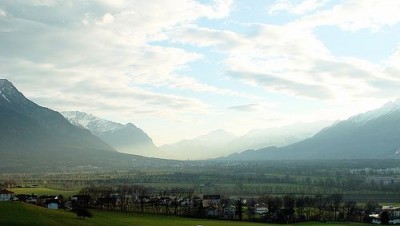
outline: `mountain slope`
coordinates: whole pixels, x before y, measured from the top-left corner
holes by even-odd
[[[217,157],[229,153],[229,148],[226,147],[237,137],[230,133],[223,130],[216,130],[207,134],[188,140],[183,140],[173,144],[160,146],[160,148],[163,152],[165,156],[164,157],[184,160],[185,159],[203,159],[213,157]]]
[[[117,150],[121,152],[133,154],[137,154],[147,156],[155,156],[158,151],[151,138],[141,129],[130,123],[123,125],[119,123],[114,122],[99,118],[89,114],[83,112],[73,111],[69,111],[67,112],[61,112],[61,114],[73,124],[80,127],[85,128],[89,130],[95,135],[108,144],[113,147]]]
[[[169,145],[165,145],[161,147],[165,154],[170,155],[164,157],[171,157],[179,159],[198,159],[213,158],[228,155],[242,150],[262,148],[268,146],[275,146],[280,147],[297,142],[312,136],[324,127],[329,124],[329,121],[318,121],[320,122],[308,123],[299,123],[287,126],[260,130],[253,130],[242,136],[238,137],[232,134],[222,130],[217,130],[202,136],[189,140],[185,140]]]
[[[352,117],[347,120],[336,123],[333,125],[324,129],[311,138],[280,148],[267,148],[244,152],[239,154],[228,156],[226,160],[254,160],[297,159],[354,159],[377,158],[398,158],[400,149],[400,100],[388,103],[381,108]]]
[[[257,149],[265,147],[273,146],[280,147],[295,143],[305,139],[313,136],[323,128],[331,124],[331,121],[319,121],[311,123],[298,123],[286,126],[266,129],[256,130],[249,131],[248,133],[234,140],[230,145],[232,147],[232,151],[236,152],[241,150],[252,149]]]
[[[40,106],[29,100],[21,93],[7,79],[0,79],[0,168],[16,168],[57,166],[88,165],[88,164],[117,165],[122,162],[129,163],[134,156],[129,157],[118,153],[111,147],[92,134],[88,130],[77,127],[68,122],[60,113]]]

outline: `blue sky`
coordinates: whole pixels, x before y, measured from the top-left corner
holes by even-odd
[[[400,19],[400,1],[380,0],[360,0],[338,1],[331,0],[267,1],[246,0],[202,1],[181,0],[167,1],[136,1],[114,0],[81,1],[33,0],[2,0],[0,6],[0,76],[13,82],[26,96],[39,104],[59,111],[78,110],[121,123],[132,122],[147,132],[159,145],[197,136],[219,128],[241,135],[250,130],[284,126],[300,122],[310,122],[326,120],[343,120],[353,115],[379,107],[385,103],[399,98],[398,89],[400,81]]]

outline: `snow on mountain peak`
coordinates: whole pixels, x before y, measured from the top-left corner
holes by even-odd
[[[363,123],[377,118],[381,116],[386,115],[393,112],[400,111],[400,98],[394,101],[391,101],[387,103],[381,107],[377,109],[366,112],[352,117],[348,120],[351,120],[357,123]]]
[[[29,100],[20,92],[17,89],[11,82],[6,79],[0,79],[0,100],[2,100],[8,103],[19,104],[31,104]]]
[[[13,86],[13,84],[6,79],[0,79],[0,94],[7,102],[11,102],[10,99],[10,97],[14,96],[17,92],[18,93],[17,89]]]
[[[61,112],[62,115],[73,124],[77,126],[80,126],[89,130],[94,133],[105,132],[112,132],[122,128],[125,127],[124,125],[114,122],[102,119],[87,113],[76,111],[67,111],[65,112]]]

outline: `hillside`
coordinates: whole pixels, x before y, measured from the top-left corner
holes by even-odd
[[[160,147],[166,157],[184,160],[191,159],[189,160],[198,159],[202,159],[224,155],[230,153],[229,147],[229,143],[233,141],[236,137],[232,134],[226,131],[222,130],[216,130],[207,134],[191,139],[183,140],[173,144],[168,145],[164,145]]]
[[[331,126],[324,129],[311,138],[286,146],[279,148],[265,148],[257,150],[250,150],[237,154],[231,155],[222,159],[229,160],[276,160],[299,159],[372,159],[377,158],[381,159],[390,158],[398,158],[400,154],[400,100],[398,100],[387,104],[378,109],[354,116],[347,120],[336,123]]]
[[[22,226],[27,225],[32,226],[36,225],[38,226],[69,225],[92,226],[90,225],[103,226],[101,225],[107,226],[111,225],[118,226],[132,225],[137,226],[176,226],[174,225],[185,226],[201,225],[214,226],[233,225],[240,226],[248,226],[261,225],[256,223],[236,222],[222,221],[186,218],[181,217],[149,214],[125,213],[108,211],[90,210],[94,217],[87,219],[78,219],[75,214],[71,212],[63,210],[51,210],[36,206],[17,202],[0,202],[0,225],[15,225]]]
[[[154,157],[157,155],[158,151],[151,138],[141,129],[137,127],[132,123],[122,124],[103,119],[97,117],[83,112],[73,111],[69,111],[67,112],[61,112],[61,114],[73,124],[79,127],[87,129],[93,134],[100,138],[100,139],[120,152],[132,154],[136,154],[145,156]]]
[[[183,140],[174,144],[164,145],[160,147],[164,155],[163,157],[170,157],[183,160],[190,159],[203,159],[224,156],[240,151],[250,149],[257,149],[270,146],[282,147],[302,140],[310,137],[332,122],[326,121],[317,121],[319,122],[307,123],[299,123],[281,127],[264,129],[252,130],[242,136],[236,136],[223,130],[216,130],[204,135],[188,140]]]
[[[70,123],[59,113],[50,109],[40,106],[29,100],[20,92],[7,79],[0,79],[0,169],[1,170],[13,169],[16,170],[33,169],[32,167],[42,168],[51,167],[70,166],[85,165],[110,166],[114,165],[118,166],[131,164],[132,159],[139,159],[144,157],[121,154],[85,129],[76,127]]]

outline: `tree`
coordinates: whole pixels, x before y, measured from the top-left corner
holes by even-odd
[[[334,215],[334,219],[336,222],[337,218],[337,213],[342,202],[342,195],[340,194],[333,194],[329,196],[329,200],[330,206],[333,211]]]
[[[314,206],[315,205],[315,201],[312,197],[308,196],[307,195],[304,199],[306,210],[306,219],[309,220],[310,220],[311,210]]]
[[[381,220],[381,224],[386,225],[390,224],[389,223],[389,214],[386,210],[380,213]]]
[[[368,200],[365,205],[365,207],[364,207],[367,212],[367,213],[371,213],[375,212],[375,211],[379,206],[379,204],[374,200]]]
[[[81,207],[75,209],[75,210],[77,217],[82,217],[80,218],[85,219],[85,217],[92,217],[92,214],[85,208],[79,208]]]
[[[346,211],[346,217],[348,217],[350,215],[356,210],[357,206],[356,202],[354,201],[347,201],[344,203],[344,207]]]
[[[323,212],[326,207],[327,202],[326,198],[325,198],[321,195],[319,194],[315,196],[315,205],[319,212],[319,218],[320,222],[322,220],[322,216]]]
[[[248,209],[247,214],[248,212],[248,217],[251,221],[252,220],[254,219],[256,204],[257,204],[254,198],[251,198],[249,202],[247,202],[247,207]]]
[[[244,200],[242,198],[238,198],[240,199],[237,199],[235,203],[236,211],[237,212],[235,212],[241,222],[242,219],[243,213],[243,208]]]
[[[282,205],[282,201],[280,197],[274,197],[269,200],[267,204],[268,204],[268,208],[269,212],[274,214],[279,210]]]
[[[283,197],[283,201],[285,217],[286,221],[288,221],[292,222],[292,217],[294,213],[295,201],[295,197],[292,195],[286,195]]]
[[[305,216],[304,215],[304,211],[306,204],[305,198],[303,197],[298,197],[296,200],[296,206],[298,211],[298,215],[299,219],[304,220]]]

